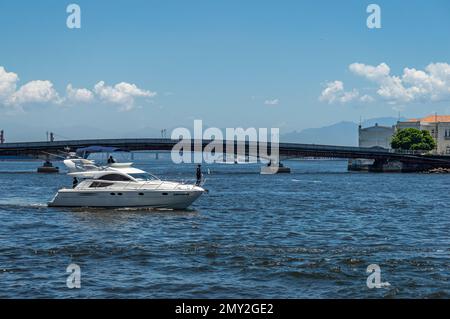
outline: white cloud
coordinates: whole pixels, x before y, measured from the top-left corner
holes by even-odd
[[[134,84],[123,82],[119,83],[114,86],[107,86],[104,81],[100,81],[95,85],[94,90],[95,94],[102,100],[108,102],[121,105],[121,110],[127,111],[133,109],[134,107],[135,98],[140,97],[145,97],[150,98],[156,96],[157,93],[146,90],[140,89]]]
[[[388,65],[384,63],[382,63],[377,66],[366,65],[361,63],[354,63],[349,66],[350,71],[358,75],[367,77],[369,80],[376,81],[377,81],[381,80],[390,75],[390,69]]]
[[[320,101],[324,102],[333,103],[336,99],[338,94],[340,94],[343,90],[344,86],[342,81],[333,81],[335,82],[331,82],[327,83],[326,87],[322,92],[320,97],[319,98]]]
[[[93,92],[87,89],[83,88],[79,89],[73,88],[71,84],[69,84],[66,89],[67,99],[70,101],[81,103],[88,103],[93,101],[94,100],[94,96]]]
[[[57,103],[61,101],[58,94],[54,88],[52,83],[50,81],[34,80],[36,81],[31,81],[21,87],[15,92],[10,95],[6,103],[13,105],[20,105],[28,103]]]
[[[337,102],[342,103],[347,103],[355,100],[359,97],[359,93],[357,90],[347,91],[344,90],[344,83],[341,81],[334,81],[326,84],[326,88],[322,92],[319,98],[320,101],[330,104]]]
[[[390,76],[390,68],[386,63],[382,63],[377,66],[366,65],[361,63],[354,63],[349,66],[350,71],[359,76],[364,77],[370,81],[377,83],[379,86],[377,93],[381,96],[389,100],[398,100],[404,102],[408,102],[412,98],[405,88],[400,78],[395,76]]]
[[[10,107],[17,110],[23,110],[22,106],[26,104],[45,103],[53,103],[62,105],[67,104],[91,103],[97,98],[102,101],[117,104],[121,106],[120,110],[132,110],[135,106],[135,100],[138,98],[150,98],[156,96],[156,92],[142,89],[133,84],[121,82],[113,86],[107,86],[104,81],[98,82],[92,91],[86,88],[75,88],[69,83],[66,88],[65,96],[61,97],[55,89],[52,82],[47,80],[36,80],[26,83],[17,90],[19,78],[17,74],[12,72],[7,72],[3,66],[0,66],[0,106]]]
[[[265,105],[269,105],[274,106],[279,104],[279,99],[274,99],[270,100],[265,100],[264,103]]]
[[[434,101],[444,100],[450,98],[450,65],[445,63],[437,63],[433,64],[429,64],[425,69],[425,71],[419,70],[412,68],[405,68],[403,73],[402,80],[406,85],[409,85],[408,90],[414,99],[419,99],[428,98]]]
[[[371,96],[366,94],[362,96],[361,95],[360,100],[361,102],[368,103],[374,102],[376,100]]]
[[[356,90],[351,90],[353,91],[344,92],[343,91],[342,96],[339,97],[339,102],[343,103],[347,103],[356,100],[359,96],[359,92]]]
[[[18,75],[12,72],[7,72],[4,67],[0,66],[0,103],[5,101],[6,100],[15,92],[19,78]]]
[[[361,76],[378,85],[377,94],[383,98],[394,104],[414,102],[422,102],[426,103],[450,99],[450,65],[446,63],[431,63],[423,70],[418,70],[414,68],[404,68],[402,76],[391,75],[390,69],[388,65],[384,63],[374,66],[358,63],[354,63],[349,66],[350,71],[359,76]]]

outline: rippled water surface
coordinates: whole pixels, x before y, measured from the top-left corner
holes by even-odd
[[[43,298],[99,297],[138,298],[225,298],[316,298],[427,297],[450,298],[450,175],[348,173],[344,161],[291,161],[285,163],[293,169],[293,174],[270,176],[259,175],[259,165],[210,165],[206,185],[210,193],[202,197],[187,211],[61,209],[47,208],[46,204],[61,186],[71,185],[71,179],[64,174],[48,175],[34,173],[38,163],[22,163],[0,162],[0,297]],[[195,176],[195,165],[174,165],[167,159],[138,159],[135,165],[167,179],[189,179]],[[387,288],[368,289],[366,269],[371,263],[381,266],[381,281],[391,283]],[[71,262],[81,266],[81,289],[68,289],[66,268]]]

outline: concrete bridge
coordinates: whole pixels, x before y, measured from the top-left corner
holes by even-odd
[[[383,149],[339,146],[291,143],[279,143],[279,155],[281,160],[291,158],[314,157],[353,159],[373,159],[372,171],[384,171],[384,167],[390,163],[401,163],[401,172],[420,171],[437,167],[450,168],[450,157],[417,154],[410,152],[403,153]],[[114,147],[129,151],[171,151],[179,141],[165,138],[141,138],[139,139],[104,139],[72,140],[45,142],[5,143],[0,145],[0,159],[11,159],[18,158],[41,159],[48,158],[49,154],[57,154],[61,152],[74,152],[79,148],[101,145],[101,146]],[[222,142],[203,140],[204,141],[188,140],[182,145],[195,151],[203,151],[207,145],[211,147],[221,147],[224,153],[260,157],[269,157],[262,150],[267,149],[270,154],[271,143],[260,143],[244,142],[244,149],[238,149],[236,141],[226,141]]]

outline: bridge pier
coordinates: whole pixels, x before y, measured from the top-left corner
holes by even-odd
[[[416,172],[421,172],[428,171],[434,168],[436,168],[436,165],[426,164],[421,164],[404,162],[402,164],[402,168],[401,172],[405,173]]]
[[[41,158],[43,154],[65,152],[69,149],[75,150],[81,148],[101,145],[105,147],[111,147],[123,149],[129,151],[175,151],[181,153],[195,151],[197,146],[203,150],[212,145],[220,145],[225,153],[231,156],[237,155],[237,141],[227,140],[220,142],[212,140],[182,140],[154,138],[144,139],[107,139],[85,140],[74,140],[20,143],[8,143],[0,144],[0,158],[19,158],[23,157],[37,159]],[[288,143],[278,143],[278,155],[282,158],[323,157],[334,158],[365,159],[378,160],[370,164],[370,171],[377,172],[412,172],[423,171],[433,168],[450,168],[450,156],[425,154],[410,152],[402,153],[389,150],[358,147]],[[267,149],[267,143],[252,145],[249,141],[245,141],[245,156],[261,157],[261,155],[267,156],[267,152],[261,153],[262,149]],[[290,168],[283,168],[280,164],[278,168],[263,168],[262,171],[267,170],[271,173],[288,173]],[[363,169],[369,171],[368,167]]]
[[[278,163],[271,162],[266,166],[261,167],[260,175],[261,174],[266,175],[271,174],[290,173],[291,173],[291,169],[290,168],[285,166],[280,162]]]
[[[378,159],[374,160],[373,164],[368,166],[368,171],[371,172],[385,172],[385,166],[386,168],[388,164],[388,160],[384,159]],[[401,171],[401,167],[399,167],[398,169],[399,173]]]
[[[421,163],[413,163],[409,162],[395,161],[384,159],[376,159],[373,164],[368,166],[368,172],[400,172],[404,173],[417,172],[421,172],[429,170],[436,167],[436,165]]]

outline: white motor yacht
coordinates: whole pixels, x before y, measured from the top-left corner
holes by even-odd
[[[174,209],[186,209],[207,190],[199,186],[177,182],[164,181],[142,170],[132,167],[130,163],[115,163],[105,167],[98,167],[93,163],[67,159],[64,163],[69,169],[69,176],[74,177],[75,184],[73,188],[66,188],[60,189],[53,199],[48,205],[52,207],[112,207],[116,208],[123,207],[130,208],[134,207]]]

